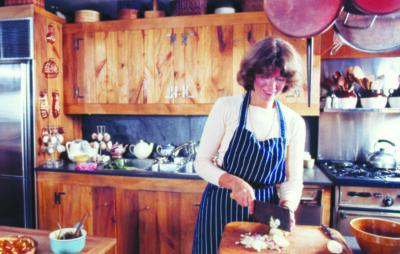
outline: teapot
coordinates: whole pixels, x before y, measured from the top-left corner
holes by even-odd
[[[75,161],[75,159],[74,157],[78,155],[87,155],[90,157],[91,157],[97,154],[97,149],[91,148],[89,142],[85,140],[83,140],[77,139],[77,140],[66,142],[66,148],[68,156],[68,157],[71,161]]]
[[[156,147],[156,151],[159,155],[167,157],[171,155],[171,153],[175,148],[176,147],[170,144],[166,145],[159,145]]]
[[[140,142],[135,145],[133,145],[133,144],[129,146],[129,151],[139,159],[145,159],[149,157],[153,150],[154,143],[147,143],[142,140],[140,140]]]
[[[385,169],[395,169],[396,167],[396,160],[394,156],[394,155],[396,148],[394,143],[390,141],[383,139],[376,141],[374,148],[375,148],[375,152],[370,155],[368,159],[368,163],[372,166],[376,168]],[[386,143],[390,144],[393,148],[393,152],[389,152],[385,149],[381,147],[380,146],[379,150],[376,149],[378,144],[380,144],[381,143]]]
[[[126,149],[129,146],[127,145],[123,146],[123,144],[119,144],[117,143],[115,144],[114,144],[110,150],[110,154],[112,155],[112,158],[117,159],[118,159],[122,158],[122,154],[125,153]]]

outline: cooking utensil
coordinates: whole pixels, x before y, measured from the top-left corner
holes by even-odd
[[[351,0],[351,1],[356,8],[363,12],[367,14],[376,15],[383,15],[392,13],[396,12],[400,10],[400,1],[396,0],[382,0],[378,1],[364,0]]]
[[[344,43],[357,50],[369,53],[383,53],[393,51],[400,48],[400,33],[397,32],[397,29],[400,25],[400,11],[385,15],[365,15],[365,13],[360,12],[350,3],[346,2],[344,9],[340,14],[334,23],[334,29],[341,42],[340,44]],[[336,46],[335,51],[337,52],[340,46]]]
[[[60,238],[62,227],[59,221],[57,221],[57,224],[59,228],[59,234],[57,235],[57,239],[61,239]]]
[[[282,207],[268,203],[257,200],[254,200],[254,210],[252,216],[254,219],[262,223],[269,225],[271,217],[275,220],[279,218],[280,224],[278,228],[289,232],[291,231],[290,216],[290,212],[288,208]]]
[[[278,1],[274,0],[264,0],[264,10],[268,19],[275,28],[282,33],[287,36],[295,38],[309,38],[318,35],[331,27],[343,8],[344,0],[308,0],[304,1],[292,0],[282,0]]]
[[[331,239],[336,241],[342,245],[343,247],[343,251],[345,252],[349,252],[349,250],[346,244],[345,244],[332,232],[330,228],[326,227],[328,226],[323,224],[321,225],[323,230]]]
[[[257,200],[254,200],[254,207],[252,217],[256,220],[269,226],[270,226],[270,222],[271,216],[274,220],[279,219],[280,223],[281,224],[277,227],[279,228],[286,231],[290,232],[291,228],[290,219],[290,212],[288,208],[275,205],[261,201]],[[234,196],[232,192],[229,196],[234,200]]]
[[[83,217],[77,227],[75,232],[74,233],[73,237],[75,238],[78,237],[79,233],[80,232],[83,225],[83,223],[85,220],[88,214],[86,212]]]
[[[368,159],[368,163],[372,166],[376,168],[383,169],[395,169],[396,167],[396,160],[394,156],[396,149],[395,144],[389,140],[381,139],[375,143],[374,150],[376,151],[370,155]],[[381,143],[386,143],[392,146],[393,150],[392,152],[388,152],[382,147],[380,147],[378,151],[377,149],[377,145]]]

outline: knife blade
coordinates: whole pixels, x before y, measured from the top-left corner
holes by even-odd
[[[336,241],[340,243],[343,247],[343,251],[345,252],[349,252],[348,251],[347,245],[342,242],[332,231],[327,225],[322,224],[322,226],[321,224],[323,230],[331,239]]]
[[[256,221],[269,225],[271,217],[275,220],[279,219],[280,223],[281,224],[277,227],[285,231],[291,232],[290,213],[290,212],[288,208],[275,205],[261,201],[257,200],[254,200],[254,208],[252,216]]]

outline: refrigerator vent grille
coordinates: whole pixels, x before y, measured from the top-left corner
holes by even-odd
[[[32,58],[32,38],[31,19],[16,19],[14,20],[0,20],[0,59],[27,59]]]

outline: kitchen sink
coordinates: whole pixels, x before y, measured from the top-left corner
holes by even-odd
[[[104,166],[105,169],[109,169],[128,170],[134,170],[149,171],[151,168],[156,162],[156,160],[150,159],[121,159],[109,163]]]

